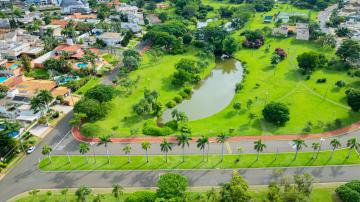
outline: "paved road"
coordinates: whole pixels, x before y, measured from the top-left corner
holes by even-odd
[[[326,22],[328,22],[333,11],[333,10],[337,9],[338,5],[339,4],[335,4],[331,6],[322,11],[320,11],[317,17],[318,20],[320,24],[320,28],[322,31],[323,32],[329,34],[334,34],[333,30],[329,28],[326,24]]]
[[[161,174],[170,171],[103,171],[81,172],[43,172],[37,169],[38,160],[42,157],[40,149],[36,149],[34,153],[26,157],[7,175],[0,181],[0,202],[6,201],[9,198],[19,193],[33,189],[50,188],[77,187],[81,185],[86,185],[92,187],[110,187],[114,183],[118,183],[123,186],[136,187],[153,187]],[[284,168],[285,174],[301,173],[306,172],[310,173],[321,182],[348,181],[352,179],[360,179],[360,165],[354,166],[338,166],[318,167],[296,168]],[[43,141],[38,148],[41,148],[44,144],[48,144],[55,148],[53,154],[64,154],[69,151],[72,154],[78,154],[78,142],[69,135],[70,126],[66,123],[72,118],[72,114],[68,114]],[[178,172],[188,177],[191,186],[215,186],[230,179],[232,170],[181,170],[173,171]],[[240,173],[247,179],[250,184],[266,184],[275,177],[277,169],[239,169]],[[270,141],[267,142],[268,148],[267,153],[275,150],[272,148],[279,148],[279,151],[289,151],[293,150],[289,141]],[[245,142],[238,143],[229,143],[226,148],[228,153],[235,152],[237,147],[240,145],[245,148],[245,152],[255,152],[251,149],[253,142]],[[121,150],[122,144],[111,144],[110,149],[112,154],[122,154]],[[338,138],[344,143],[350,137],[357,137],[360,132],[352,132],[347,135]],[[219,144],[213,143],[210,148],[211,153],[217,153],[221,150]],[[133,144],[133,152],[137,154],[142,154],[143,152],[138,144]],[[158,144],[153,144],[151,154],[159,154],[160,149]],[[200,153],[193,143],[186,153]],[[106,154],[103,147],[96,147],[96,153],[100,155]],[[172,154],[178,153],[181,151],[179,147],[174,147]],[[326,140],[322,147],[327,149],[329,140]],[[308,144],[312,143],[309,140]]]

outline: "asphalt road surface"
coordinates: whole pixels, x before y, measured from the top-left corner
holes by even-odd
[[[42,156],[40,148],[45,144],[48,144],[54,148],[53,155],[70,153],[71,154],[78,154],[78,141],[74,140],[69,132],[70,128],[68,122],[71,118],[73,114],[68,114],[43,141],[33,153],[27,156],[7,175],[0,182],[0,201],[2,202],[17,194],[34,189],[77,187],[84,185],[95,188],[110,187],[113,183],[117,183],[125,187],[154,187],[160,175],[170,170],[144,171],[90,171],[68,172],[42,172],[37,167],[37,163]],[[292,168],[284,168],[284,174],[302,173],[306,172],[310,173],[320,182],[332,182],[347,181],[360,178],[360,164],[353,166],[336,166]],[[178,172],[186,176],[189,180],[190,186],[215,186],[230,179],[233,170],[172,170],[172,172]],[[250,184],[267,184],[272,180],[276,179],[278,168],[271,168],[267,169],[239,169],[239,171]],[[268,145],[267,153],[275,150],[279,147],[279,151],[293,151],[290,141],[269,141],[265,143]],[[244,152],[253,152],[253,142],[242,142],[238,143],[232,142],[226,146],[227,153],[231,153],[236,152],[237,147],[240,146],[244,148]],[[121,150],[123,145],[113,143],[110,147],[111,155],[119,155],[123,154]],[[338,137],[343,144],[349,137],[358,137],[359,132],[355,131],[343,136]],[[210,149],[211,153],[220,153],[220,144],[212,143]],[[143,154],[139,144],[133,144],[133,154]],[[160,154],[159,144],[153,144],[151,154]],[[192,143],[186,153],[201,153]],[[105,151],[103,147],[96,147],[96,155],[104,155]],[[182,150],[174,144],[174,148],[171,154],[179,154]],[[323,144],[323,148],[328,148],[328,139]],[[310,145],[313,140],[306,142]]]

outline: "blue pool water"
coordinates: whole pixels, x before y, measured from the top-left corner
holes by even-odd
[[[88,64],[84,63],[78,63],[77,66],[79,68],[87,68]]]
[[[20,132],[18,131],[14,131],[7,134],[7,135],[13,138],[17,138],[19,136]]]
[[[0,83],[2,83],[7,80],[7,77],[0,77]]]
[[[9,67],[11,70],[17,68],[19,66],[16,64],[13,64]]]

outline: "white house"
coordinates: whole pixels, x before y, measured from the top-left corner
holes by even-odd
[[[120,33],[112,32],[105,32],[103,33],[99,36],[97,38],[102,40],[109,46],[113,46],[120,43],[122,41],[123,37]]]

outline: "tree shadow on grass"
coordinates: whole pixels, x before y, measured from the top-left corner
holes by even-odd
[[[261,159],[256,159],[251,163],[250,164],[247,168],[252,168],[253,167],[255,163],[256,163]]]
[[[264,67],[261,69],[264,71],[272,71],[277,67],[271,66],[273,65],[269,65]]]
[[[126,125],[130,127],[131,126],[137,123],[148,119],[153,117],[153,115],[145,115],[141,116],[135,115],[131,115],[133,116],[128,116],[123,118],[121,121],[122,122]]]

